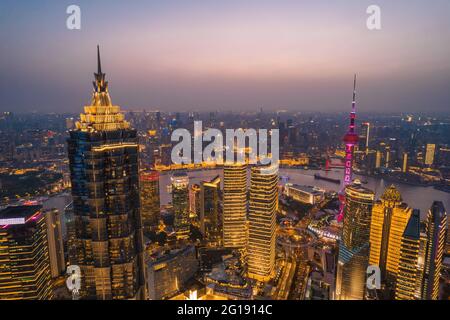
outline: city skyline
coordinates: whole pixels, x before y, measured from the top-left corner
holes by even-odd
[[[277,315],[276,300],[450,300],[450,239],[448,209],[450,205],[450,113],[443,106],[449,105],[450,92],[441,92],[448,77],[450,46],[443,41],[450,23],[443,12],[450,4],[437,0],[434,6],[425,6],[419,1],[389,3],[385,0],[369,6],[367,0],[338,2],[279,0],[233,0],[223,3],[198,0],[136,1],[126,5],[116,1],[55,5],[53,0],[13,4],[8,0],[0,5],[1,35],[11,22],[18,27],[5,35],[5,58],[0,63],[0,92],[0,150],[0,300],[161,300],[184,301],[160,310],[167,315],[175,311],[178,316],[241,315]],[[53,17],[68,5],[66,13],[82,11],[63,31],[55,27]],[[32,113],[23,112],[28,100],[37,106],[46,100],[46,107]],[[221,310],[206,301],[199,307],[190,305],[191,300],[222,300]],[[71,30],[70,24],[83,16],[82,30]],[[144,100],[161,105],[147,109],[135,106]],[[367,13],[381,10],[372,22],[366,24]],[[426,112],[416,114],[414,108],[424,104]],[[14,97],[12,110],[1,110]],[[420,27],[410,18],[423,17]],[[313,105],[313,111],[305,112],[302,105]],[[42,44],[33,37],[45,33]],[[25,44],[34,50],[16,50]],[[38,22],[34,35],[27,33]]]
[[[272,110],[283,109],[291,111],[345,111],[350,99],[348,85],[353,73],[359,74],[359,102],[361,112],[433,112],[446,112],[450,103],[450,94],[448,90],[450,45],[442,39],[450,36],[449,22],[445,14],[449,6],[448,1],[436,1],[429,7],[425,1],[378,1],[382,15],[382,29],[371,31],[366,26],[368,1],[330,3],[286,0],[281,3],[272,1],[212,3],[203,1],[132,2],[124,13],[119,2],[78,2],[81,9],[81,30],[68,30],[65,25],[67,4],[50,1],[40,3],[4,1],[0,6],[3,16],[1,33],[4,40],[4,58],[0,63],[0,77],[1,111],[30,112],[77,112],[79,104],[87,103],[89,75],[94,66],[91,58],[97,43],[109,55],[104,58],[116,101],[126,110],[158,109],[168,111],[200,110]],[[29,94],[17,96],[11,88],[27,88]]]

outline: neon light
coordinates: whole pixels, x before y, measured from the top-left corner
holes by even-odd
[[[23,218],[14,218],[0,219],[0,225],[4,225],[6,228],[9,225],[20,225],[25,224],[25,218],[21,217]]]
[[[352,175],[353,153],[354,147],[358,140],[358,137],[355,133],[355,124],[354,122],[356,118],[356,76],[355,74],[354,83],[354,87],[352,105],[352,110],[350,114],[350,122],[347,133],[344,138],[344,142],[346,143],[345,150],[345,163],[344,178],[342,187],[339,193],[339,198],[340,204],[338,217],[337,218],[338,222],[342,221],[344,217],[345,201],[345,190],[348,185],[352,183]]]

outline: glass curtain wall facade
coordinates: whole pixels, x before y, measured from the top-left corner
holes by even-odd
[[[366,282],[366,272],[369,261],[369,240],[372,209],[375,195],[372,191],[365,188],[358,183],[354,183],[346,187],[345,192],[345,207],[342,236],[340,241],[336,281],[335,298],[338,300],[360,300],[364,299]]]
[[[95,75],[94,88],[91,105],[86,106],[68,140],[68,150],[71,176],[76,245],[76,260],[82,271],[82,282],[81,295],[93,299],[139,299],[145,295],[143,288],[145,283],[143,266],[143,240],[139,193],[138,144],[136,131],[130,127],[119,107],[112,105],[108,90],[108,83],[105,79],[105,75],[101,70],[100,55],[98,52],[98,71]]]
[[[0,212],[0,300],[50,300],[53,298],[49,251],[47,236],[47,227],[44,214],[43,215],[41,206],[19,206],[15,207],[8,207]]]
[[[245,249],[247,245],[247,165],[238,163],[234,164],[228,164],[226,163],[223,170],[224,174],[223,207],[223,241],[224,247],[231,248]]]

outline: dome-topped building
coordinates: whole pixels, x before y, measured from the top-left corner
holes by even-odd
[[[382,273],[383,280],[390,282],[394,282],[398,271],[398,267],[402,237],[411,215],[412,210],[407,204],[403,203],[401,195],[395,186],[392,185],[385,189],[383,194],[373,207],[371,224],[370,239],[370,264],[379,266]]]

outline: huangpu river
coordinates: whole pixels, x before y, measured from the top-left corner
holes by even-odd
[[[420,209],[422,220],[426,217],[429,208],[434,200],[438,200],[443,202],[447,212],[450,212],[450,193],[437,190],[432,187],[425,187],[389,182],[382,179],[355,175],[355,177],[364,182],[364,186],[374,191],[377,199],[381,196],[386,187],[393,184],[397,187],[402,196],[404,202],[413,208]],[[322,188],[328,191],[339,191],[341,185],[323,180],[315,180],[314,174],[319,173],[320,175],[335,179],[342,179],[342,169],[334,169],[328,172],[317,170],[289,169],[280,169],[280,183],[283,184],[287,182],[295,184],[314,186]],[[210,180],[219,174],[222,179],[222,169],[216,169],[212,170],[202,170],[188,171],[189,183],[199,183],[205,180]],[[60,212],[64,212],[65,206],[70,203],[72,197],[68,194],[62,194],[49,198],[44,204],[44,208],[57,208]],[[161,205],[166,205],[172,200],[168,189],[170,182],[171,172],[164,172],[160,174],[160,189]]]
[[[382,179],[355,175],[355,178],[359,179],[364,182],[363,186],[370,189],[376,193],[376,199],[379,199],[386,187],[394,184],[402,195],[403,201],[413,208],[420,209],[422,220],[426,217],[428,210],[435,199],[443,202],[448,213],[450,210],[450,193],[437,190],[432,187],[424,187],[405,184],[388,182]],[[343,180],[343,169],[333,169],[327,172],[319,170],[287,169],[280,169],[280,176],[285,179],[280,179],[280,183],[284,184],[285,182],[303,185],[316,186],[324,189],[328,191],[339,191],[341,185],[323,180],[318,180],[314,178],[314,174],[319,173],[320,175],[335,179]],[[222,169],[209,170],[187,171],[190,183],[199,183],[204,180],[209,180],[218,175],[222,176]],[[161,205],[169,204],[171,198],[167,188],[170,184],[171,173],[166,172],[160,174],[160,189]]]

